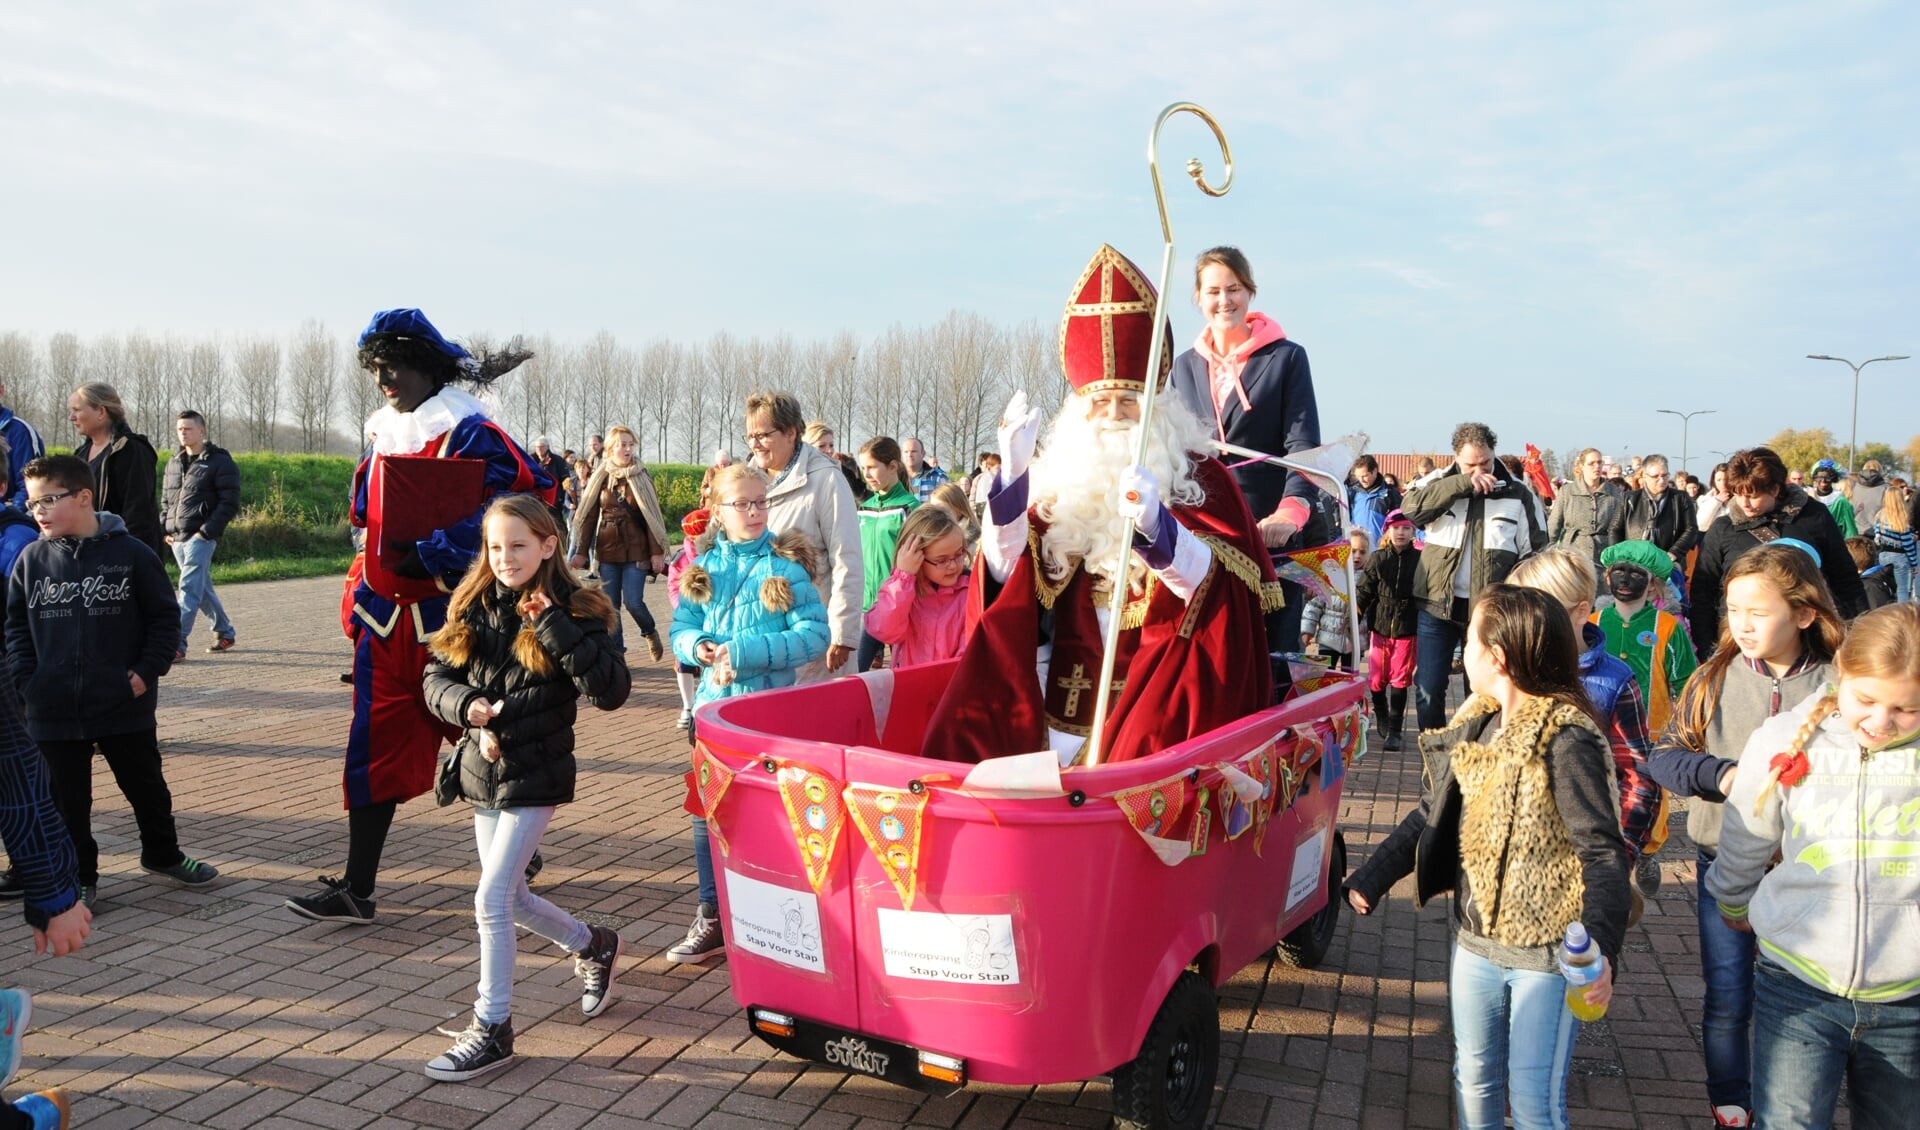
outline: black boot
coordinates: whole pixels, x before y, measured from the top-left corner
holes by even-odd
[[[1387,698],[1385,691],[1371,691],[1371,697],[1377,735],[1384,741],[1389,736],[1389,718]]]
[[[1387,692],[1388,700],[1388,733],[1383,747],[1386,752],[1399,752],[1402,748],[1402,732],[1407,704],[1408,692],[1407,688],[1392,688]]]

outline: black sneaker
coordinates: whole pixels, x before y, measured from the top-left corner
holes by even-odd
[[[4,871],[0,871],[0,901],[13,901],[23,899],[25,894],[24,881],[15,868],[9,868]]]
[[[218,877],[219,873],[213,866],[183,855],[181,861],[167,868],[154,868],[142,864],[142,870],[148,873],[169,878],[189,887],[207,884]]]
[[[583,1015],[589,1018],[599,1015],[613,1000],[616,965],[623,951],[623,941],[617,932],[609,928],[595,925],[591,927],[591,939],[587,948],[575,955],[575,972],[583,981],[581,1005]]]
[[[425,1065],[425,1073],[429,1078],[440,1081],[466,1081],[508,1066],[513,1060],[514,1036],[510,1017],[495,1024],[485,1024],[476,1017],[447,1052]]]
[[[697,909],[695,918],[684,940],[667,951],[666,958],[671,963],[703,963],[724,955],[724,937],[715,906],[702,902]]]
[[[544,868],[543,858],[537,850],[530,859],[525,870],[525,880],[530,886]]]
[[[325,888],[320,894],[286,899],[284,905],[298,915],[314,920],[364,925],[370,925],[374,922],[375,901],[353,895],[344,879],[324,876],[319,880]]]

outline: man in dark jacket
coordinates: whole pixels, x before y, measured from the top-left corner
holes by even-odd
[[[25,700],[27,726],[52,771],[55,800],[77,850],[81,899],[91,905],[98,878],[98,849],[90,830],[93,751],[98,746],[133,811],[141,835],[141,869],[195,887],[215,879],[216,869],[183,854],[177,842],[170,791],[163,776],[156,729],[157,680],[170,669],[179,633],[178,609],[161,562],[145,544],[131,537],[119,516],[93,510],[93,473],[84,461],[71,455],[36,459],[24,469],[29,507],[44,537],[22,550],[7,587],[6,650],[15,688]]]
[[[1648,455],[1642,462],[1640,476],[1641,488],[1628,496],[1626,519],[1626,540],[1649,541],[1668,554],[1676,568],[1684,568],[1686,557],[1699,541],[1696,510],[1693,500],[1685,491],[1672,488],[1668,461],[1664,455]]]
[[[212,617],[216,640],[208,649],[211,654],[229,650],[235,645],[236,631],[212,585],[210,569],[217,542],[239,510],[241,495],[239,469],[229,453],[208,441],[205,418],[194,410],[181,411],[174,427],[181,447],[167,464],[162,494],[165,540],[171,547],[180,572],[178,599],[180,610],[179,638],[175,658],[182,658],[198,611],[204,607]]]
[[[1414,583],[1414,599],[1419,602],[1415,671],[1415,701],[1418,724],[1422,730],[1439,729],[1446,721],[1445,697],[1454,649],[1463,642],[1471,601],[1485,586],[1503,581],[1518,561],[1547,545],[1546,522],[1535,494],[1510,474],[1494,453],[1498,437],[1483,423],[1467,422],[1455,428],[1452,439],[1455,461],[1424,476],[1406,492],[1401,509],[1407,518],[1427,533]]]
[[[1749,550],[1780,538],[1795,538],[1815,548],[1821,570],[1843,618],[1851,619],[1868,610],[1865,592],[1838,525],[1830,512],[1799,487],[1788,483],[1785,463],[1770,448],[1760,447],[1737,452],[1728,464],[1727,479],[1733,498],[1703,537],[1693,578],[1691,635],[1702,663],[1718,646],[1725,575],[1735,560]]]

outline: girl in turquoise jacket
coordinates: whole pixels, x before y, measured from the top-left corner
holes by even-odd
[[[708,531],[713,542],[682,575],[671,635],[675,655],[702,670],[694,705],[760,690],[794,685],[796,668],[825,654],[828,638],[825,607],[809,577],[811,549],[801,536],[789,534],[777,539],[767,532],[765,481],[750,467],[736,463],[715,475],[714,511],[722,528]]]
[[[733,464],[716,472],[711,485],[712,510],[719,522],[695,543],[700,555],[682,574],[671,629],[671,646],[678,659],[701,670],[694,708],[722,698],[793,685],[798,668],[825,655],[830,639],[826,608],[810,578],[813,548],[805,537],[793,531],[776,538],[767,531],[766,481],[749,465]],[[691,818],[699,904],[686,938],[666,952],[668,962],[706,963],[724,952],[723,928],[718,918],[718,891],[706,820],[696,814]]]

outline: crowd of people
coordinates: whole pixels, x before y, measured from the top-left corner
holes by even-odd
[[[619,710],[632,686],[626,619],[651,662],[673,662],[690,742],[705,703],[860,672],[958,659],[920,754],[961,763],[1049,748],[1071,767],[1104,729],[1104,757],[1142,757],[1270,705],[1299,657],[1365,672],[1382,752],[1400,753],[1411,699],[1427,787],[1421,803],[1344,883],[1353,910],[1373,914],[1405,875],[1420,899],[1454,896],[1450,989],[1460,1126],[1563,1127],[1577,1008],[1604,1009],[1630,966],[1623,953],[1683,799],[1698,879],[1705,1096],[1717,1125],[1822,1125],[1846,1086],[1856,1126],[1894,1126],[1920,1057],[1920,972],[1905,933],[1920,884],[1907,863],[1920,797],[1920,621],[1915,492],[1880,466],[1791,468],[1765,446],[1740,451],[1701,481],[1656,453],[1622,464],[1588,448],[1556,483],[1536,458],[1503,455],[1488,424],[1459,423],[1443,465],[1428,459],[1404,484],[1362,454],[1338,496],[1268,460],[1222,463],[1218,444],[1301,457],[1322,442],[1307,353],[1251,302],[1257,292],[1246,256],[1223,246],[1196,261],[1193,299],[1205,322],[1196,341],[1147,376],[1153,289],[1120,253],[1102,247],[1077,284],[1059,335],[1070,392],[1052,415],[1016,394],[969,476],[953,480],[916,437],[872,436],[852,454],[790,394],[756,391],[740,405],[745,457],[717,452],[676,532],[627,426],[590,436],[583,452],[510,437],[475,395],[527,358],[521,351],[472,355],[411,308],[378,312],[359,341],[359,363],[384,396],[351,490],[352,522],[365,538],[342,597],[342,626],[354,646],[351,718],[343,755],[344,871],[285,904],[315,922],[373,926],[381,856],[399,805],[427,794],[474,810],[480,963],[471,1023],[424,1071],[436,1081],[473,1080],[512,1062],[515,926],[572,955],[586,1020],[615,1002],[627,941],[533,893],[543,832],[576,791],[579,707]],[[135,813],[144,870],[196,889],[219,876],[178,844],[154,726],[157,687],[205,611],[219,654],[238,636],[209,579],[214,549],[240,509],[239,472],[196,411],[181,411],[164,483],[110,386],[86,384],[69,401],[77,453],[45,457],[37,432],[0,406],[8,475],[0,517],[12,694],[0,694],[0,827],[12,860],[0,896],[21,899],[39,947],[63,955],[86,943],[100,859],[89,829],[93,753],[104,755]],[[709,830],[692,772],[687,803],[697,876],[693,922],[667,961],[708,963],[726,952]],[[1288,552],[1350,542],[1359,637],[1341,596],[1313,595],[1274,567]],[[1597,947],[1604,975],[1569,1004],[1559,943],[1573,924]],[[0,1126],[65,1126],[66,1096],[52,1091],[0,1108]],[[1124,609],[1114,682],[1096,687],[1112,605]],[[15,1059],[31,1001],[0,992]],[[663,631],[644,597],[663,578],[671,617]],[[1165,393],[1147,419],[1148,380]]]

